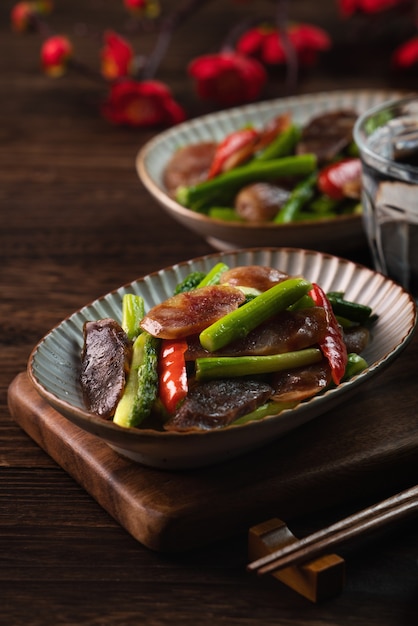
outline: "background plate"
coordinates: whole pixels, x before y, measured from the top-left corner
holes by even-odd
[[[193,119],[161,133],[148,142],[137,155],[136,164],[138,174],[143,184],[165,211],[184,226],[200,234],[215,248],[220,250],[258,246],[295,246],[337,253],[358,246],[363,235],[361,215],[350,215],[329,219],[285,224],[263,223],[258,224],[231,222],[213,219],[185,208],[168,195],[163,185],[163,173],[170,157],[180,146],[203,141],[219,141],[229,133],[251,123],[256,127],[263,127],[267,121],[282,113],[291,112],[294,122],[301,126],[317,114],[344,109],[350,109],[360,113],[379,103],[402,95],[400,91],[382,90],[341,90],[283,98],[234,108]]]

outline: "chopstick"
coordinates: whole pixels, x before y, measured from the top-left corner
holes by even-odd
[[[345,518],[332,525],[285,546],[248,564],[247,570],[263,575],[280,569],[312,560],[324,554],[336,546],[341,545],[357,537],[379,529],[391,523],[405,518],[418,511],[418,486],[414,486]]]

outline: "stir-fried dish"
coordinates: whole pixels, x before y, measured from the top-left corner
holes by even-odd
[[[249,126],[230,133],[221,142],[207,141],[183,146],[174,152],[164,171],[164,183],[170,195],[185,207],[217,219],[255,223],[263,222],[284,223],[333,217],[360,212],[361,164],[353,137],[353,127],[358,114],[350,110],[340,110],[316,116],[301,128],[293,122],[291,114],[283,114],[273,119],[260,130]]]
[[[88,410],[123,427],[146,428],[180,432],[221,428],[277,414],[344,382],[368,366],[361,354],[369,342],[375,317],[370,307],[346,300],[341,292],[325,293],[319,285],[299,276],[291,276],[275,268],[255,265],[229,268],[221,261],[206,274],[192,271],[176,288],[172,295],[146,312],[143,298],[135,294],[125,294],[122,301],[122,324],[110,318],[85,322],[80,381]]]

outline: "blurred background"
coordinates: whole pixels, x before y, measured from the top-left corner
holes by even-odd
[[[173,240],[181,227],[160,211],[159,247],[144,237],[135,247],[140,219],[139,203],[144,217],[159,209],[140,186],[135,169],[135,158],[141,146],[162,128],[114,126],[100,116],[100,107],[108,88],[99,75],[103,31],[111,29],[127,37],[139,58],[148,56],[156,43],[156,28],[146,24],[138,31],[122,0],[57,0],[47,21],[53,33],[64,34],[72,40],[75,57],[92,75],[71,69],[63,76],[55,79],[45,75],[40,66],[40,48],[48,32],[15,32],[12,28],[11,13],[17,2],[4,0],[0,4],[0,182],[0,206],[7,228],[2,241],[3,268],[10,267],[6,280],[12,280],[19,268],[21,255],[30,251],[42,277],[44,251],[53,240],[57,279],[71,254],[85,269],[85,286],[72,285],[73,292],[80,292],[76,305],[117,286],[124,280],[179,260]],[[263,0],[214,0],[210,2],[198,2],[199,9],[178,25],[158,68],[156,78],[166,84],[190,118],[224,107],[197,97],[194,84],[187,74],[188,63],[194,58],[217,51],[239,22],[250,24],[261,17],[275,18],[277,7],[286,10],[289,21],[314,25],[327,33],[333,45],[327,50],[319,53],[313,66],[300,68],[292,92],[298,94],[345,88],[386,88],[411,90],[415,88],[418,66],[394,69],[391,63],[393,50],[414,35],[413,3],[405,0],[392,9],[368,13],[359,10],[345,18],[341,12],[341,0],[296,0],[280,3]],[[268,69],[268,80],[260,95],[260,100],[289,95],[285,67],[277,66]],[[80,231],[92,233],[87,247],[81,238],[76,240],[67,228],[67,217],[75,213],[79,215]],[[191,246],[184,250],[184,258],[206,252],[209,247],[190,233],[184,236]],[[175,2],[161,2],[161,20],[182,4]],[[58,315],[67,311],[64,292],[57,300]],[[129,275],[121,277],[120,263],[129,268]],[[358,0],[343,4],[353,7],[363,4]],[[64,280],[71,284],[72,276],[67,270]],[[21,207],[26,205],[27,209],[24,219]],[[36,243],[32,234],[35,227],[37,231]],[[101,259],[94,255],[103,251]]]
[[[188,64],[193,58],[210,53],[216,53],[230,33],[239,25],[251,24],[256,20],[275,20],[279,9],[290,22],[310,24],[324,30],[331,39],[330,49],[320,53],[312,68],[300,67],[295,91],[308,93],[320,90],[344,87],[387,87],[411,90],[415,88],[418,69],[416,64],[406,68],[393,67],[392,56],[398,46],[415,36],[416,30],[413,15],[414,3],[410,0],[315,0],[295,0],[279,3],[268,0],[214,0],[197,3],[199,9],[181,21],[174,32],[166,53],[158,68],[157,77],[171,88],[175,98],[184,106],[190,117],[215,109],[213,103],[200,101],[195,94],[192,81],[183,81]],[[55,119],[66,113],[77,117],[80,123],[87,118],[95,118],[98,103],[103,96],[103,85],[88,78],[82,84],[78,73],[71,72],[58,80],[51,80],[40,71],[40,47],[46,33],[27,32],[20,34],[12,33],[10,14],[16,2],[5,0],[0,5],[1,50],[0,63],[3,93],[7,95],[8,107],[15,107],[18,99],[21,103],[23,115],[36,115],[37,107],[44,104],[42,97],[38,102],[32,95],[30,106],[21,98],[27,82],[35,83],[40,92],[49,96],[50,113]],[[95,71],[99,71],[101,39],[104,30],[111,29],[128,38],[137,55],[146,57],[154,47],[157,27],[151,25],[152,19],[140,30],[134,28],[133,19],[122,0],[74,0],[57,0],[51,14],[46,19],[53,32],[67,35],[72,41],[77,59]],[[269,80],[261,95],[262,99],[286,95],[285,70],[283,66],[268,67]],[[183,4],[161,0],[159,21]]]

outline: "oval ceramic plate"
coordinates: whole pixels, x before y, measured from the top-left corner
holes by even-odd
[[[330,219],[285,224],[263,223],[255,224],[218,220],[185,208],[168,195],[163,185],[163,173],[168,161],[177,148],[182,146],[203,141],[219,141],[229,133],[251,123],[256,127],[263,127],[266,122],[278,115],[290,111],[296,124],[302,125],[318,114],[341,109],[351,109],[359,113],[381,102],[401,96],[400,92],[381,90],[344,90],[283,98],[234,108],[200,117],[178,125],[157,135],[142,148],[137,157],[136,164],[137,172],[143,184],[165,211],[184,226],[200,234],[215,248],[220,250],[258,246],[294,246],[339,253],[353,247],[363,235],[360,215],[348,215]]]
[[[359,385],[363,384],[399,355],[410,339],[416,324],[416,308],[412,297],[399,286],[384,276],[347,260],[317,252],[298,249],[253,249],[213,254],[170,267],[123,286],[79,310],[50,331],[33,350],[28,363],[28,373],[37,391],[59,412],[83,429],[101,438],[121,454],[149,466],[171,469],[189,468],[215,463],[239,455],[274,439],[310,420],[346,399]],[[120,322],[122,298],[125,293],[142,294],[147,309],[171,295],[176,285],[192,271],[208,271],[220,260],[231,267],[241,265],[263,265],[276,267],[292,275],[301,275],[320,284],[325,291],[344,291],[347,298],[370,306],[379,317],[373,332],[373,339],[364,355],[369,364],[368,369],[351,380],[294,408],[258,421],[217,430],[185,433],[161,432],[153,430],[126,429],[86,412],[79,383],[80,358],[83,342],[83,325],[85,321],[111,317]]]

